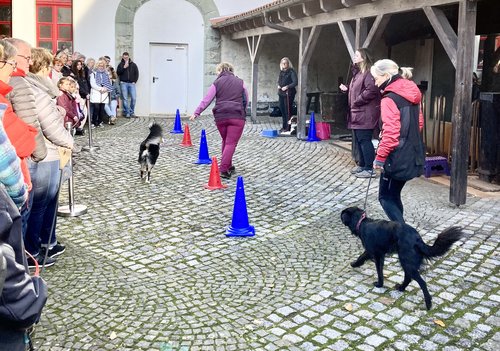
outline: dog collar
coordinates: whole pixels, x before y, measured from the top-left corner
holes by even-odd
[[[359,232],[360,226],[362,222],[366,217],[366,212],[363,212],[361,216],[356,225],[356,231]]]

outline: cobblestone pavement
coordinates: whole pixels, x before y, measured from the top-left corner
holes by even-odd
[[[403,279],[397,256],[389,258],[385,266],[386,288],[373,288],[376,273],[372,262],[354,270],[348,265],[361,251],[361,245],[340,222],[339,212],[347,206],[363,204],[368,182],[350,175],[350,153],[330,142],[309,143],[292,138],[265,138],[260,136],[261,129],[280,124],[278,119],[267,119],[261,123],[248,123],[234,159],[237,175],[243,175],[250,224],[257,229],[253,238],[225,238],[225,229],[231,222],[234,201],[236,177],[227,181],[228,189],[209,191],[202,186],[208,182],[210,166],[192,164],[197,158],[201,128],[206,129],[210,154],[219,156],[220,138],[210,117],[204,117],[190,125],[194,148],[179,147],[183,135],[169,134],[173,126],[172,119],[158,119],[165,129],[166,138],[150,184],[141,183],[138,174],[137,155],[140,141],[147,135],[150,118],[121,119],[116,126],[97,130],[96,143],[102,148],[94,153],[82,152],[75,157],[75,202],[88,205],[88,213],[79,217],[57,219],[58,239],[68,246],[56,265],[42,272],[49,285],[50,297],[35,335],[37,350],[191,350],[498,350],[500,343],[499,285],[500,199],[468,196],[466,205],[457,208],[450,205],[448,188],[423,179],[412,180],[404,190],[405,218],[417,228],[426,242],[431,242],[442,229],[454,225],[464,226],[467,234],[447,255],[431,263],[424,274],[434,301],[432,311],[426,311],[421,290],[413,281],[405,293],[395,291],[393,285]],[[386,218],[377,200],[378,179],[371,182],[368,198],[368,212],[372,218]],[[67,201],[67,193],[63,191],[61,203]],[[78,139],[82,145],[87,141],[85,136]]]

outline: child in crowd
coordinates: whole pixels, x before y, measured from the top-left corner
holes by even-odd
[[[57,86],[59,82],[59,81],[63,76],[62,72],[61,71],[63,67],[63,63],[61,59],[57,57],[54,57],[52,64],[52,68],[50,73],[50,77],[55,86]]]
[[[79,123],[76,129],[76,135],[84,135],[84,131],[83,129],[85,125],[87,119],[86,106],[86,100],[81,97],[79,90],[80,89],[78,83],[74,80],[70,80],[70,88],[69,92],[70,92],[74,99],[74,103],[76,107],[77,114],[79,119]]]
[[[76,83],[72,78],[68,77],[64,77],[59,80],[58,85],[57,85],[61,92],[61,95],[57,97],[57,105],[63,107],[66,112],[64,119],[64,123],[71,122],[73,128],[80,128],[80,121],[76,105],[75,98],[72,93],[72,81]]]

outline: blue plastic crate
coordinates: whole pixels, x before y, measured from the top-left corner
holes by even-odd
[[[264,137],[272,138],[276,138],[278,135],[278,130],[263,130],[261,134]]]

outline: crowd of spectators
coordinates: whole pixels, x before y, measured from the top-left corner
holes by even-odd
[[[80,148],[74,141],[75,134],[85,135],[84,127],[88,119],[92,123],[91,128],[101,128],[106,124],[115,125],[120,91],[115,70],[110,65],[110,57],[104,56],[95,60],[77,52],[71,53],[66,50],[53,53],[44,48],[34,48],[24,40],[12,38],[1,38],[0,44],[0,350],[23,350],[31,327],[38,321],[47,297],[46,283],[36,273],[40,266],[49,267],[57,263],[57,257],[65,252],[65,245],[58,241],[56,230],[58,196],[61,185],[71,174],[69,155],[80,152]]]

